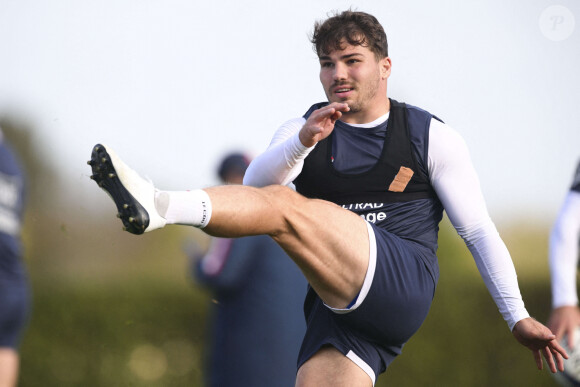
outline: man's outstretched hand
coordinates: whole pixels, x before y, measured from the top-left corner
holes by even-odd
[[[564,359],[568,359],[568,355],[564,348],[559,344],[554,334],[545,326],[532,318],[526,318],[516,323],[512,332],[514,336],[520,343],[528,348],[532,351],[538,369],[543,370],[542,354],[545,359],[552,373],[564,370]]]
[[[299,138],[302,144],[307,147],[313,146],[318,142],[329,136],[332,131],[333,131],[335,122],[341,118],[343,112],[348,112],[350,109],[346,103],[335,102],[314,111],[310,116],[299,133]]]

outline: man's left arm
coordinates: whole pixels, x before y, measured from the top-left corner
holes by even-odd
[[[488,213],[478,178],[470,158],[466,144],[459,134],[448,126],[436,120],[432,120],[430,130],[428,164],[430,181],[443,205],[452,224],[463,239],[474,258],[475,262],[487,288],[512,332],[518,341],[532,350],[539,368],[542,364],[536,360],[542,351],[552,372],[557,372],[553,357],[547,355],[545,351],[555,354],[558,368],[563,367],[562,349],[548,329],[538,322],[530,318],[521,296],[513,263],[506,247]]]

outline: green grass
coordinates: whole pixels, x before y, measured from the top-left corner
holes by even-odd
[[[87,286],[69,286],[65,285],[36,289],[34,300],[33,316],[22,347],[22,386],[175,386],[200,386],[205,307],[203,298],[195,295],[192,289],[185,289],[167,284],[160,284],[153,281],[144,282],[141,286],[133,285],[112,284],[105,289]]]
[[[187,259],[180,247],[185,239],[200,239],[199,232],[175,229],[138,237],[114,229],[94,235],[89,232],[90,227],[77,224],[70,227],[50,228],[35,232],[45,237],[28,244],[27,263],[30,275],[33,296],[30,322],[22,341],[21,352],[22,361],[20,386],[201,386],[203,353],[208,295],[193,285],[189,276]]]

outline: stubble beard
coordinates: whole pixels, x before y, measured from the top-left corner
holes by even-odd
[[[349,107],[349,112],[343,112],[343,115],[348,115],[358,113],[366,109],[374,98],[375,98],[378,92],[380,80],[380,74],[377,74],[377,76],[374,80],[367,82],[363,85],[357,84],[348,84],[353,86],[356,93],[354,100],[344,99],[331,99],[330,96],[331,95],[330,90],[332,87],[326,92],[327,98],[329,102],[347,102]]]

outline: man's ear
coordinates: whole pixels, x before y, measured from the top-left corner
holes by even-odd
[[[381,77],[382,79],[386,79],[390,76],[391,70],[392,65],[391,60],[389,57],[385,57],[379,61],[379,64],[381,73]]]

